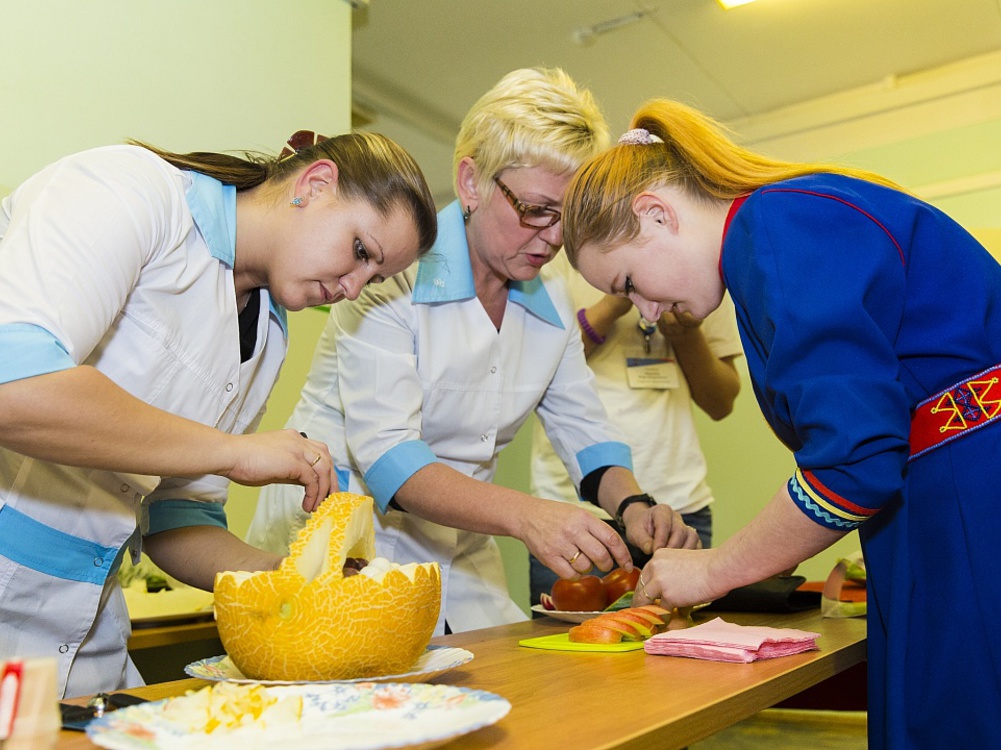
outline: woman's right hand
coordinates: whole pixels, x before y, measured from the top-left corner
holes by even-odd
[[[292,428],[279,431],[265,432],[234,436],[235,458],[231,468],[220,473],[236,483],[251,486],[259,486],[275,483],[298,484],[304,487],[303,510],[311,512],[332,492],[336,492],[338,487],[332,459],[326,444],[320,441],[309,439]]]
[[[632,570],[632,558],[625,543],[612,527],[578,505],[554,500],[536,498],[538,507],[525,521],[521,540],[533,555],[562,578],[578,578],[595,567],[606,573],[617,565],[628,570]]]

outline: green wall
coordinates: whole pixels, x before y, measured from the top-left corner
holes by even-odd
[[[257,150],[276,153],[294,131],[305,128],[327,133],[345,132],[351,128],[351,6],[343,0],[297,0],[294,4],[260,0],[86,0],[48,0],[38,3],[4,3],[0,34],[0,184],[0,196],[49,162],[74,151],[136,138],[173,150]],[[265,428],[282,427],[298,397],[324,317],[314,310],[290,314],[291,352],[266,415]],[[235,486],[229,507],[232,528],[242,535],[250,521],[258,490]]]

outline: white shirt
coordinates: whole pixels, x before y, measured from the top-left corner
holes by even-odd
[[[633,455],[634,473],[643,489],[660,503],[668,505],[680,513],[693,513],[712,503],[712,492],[706,481],[707,468],[695,425],[690,389],[680,368],[675,362],[677,388],[632,388],[627,381],[627,357],[642,356],[645,350],[644,338],[638,326],[640,315],[634,306],[629,312],[615,321],[604,342],[592,351],[588,363],[596,377],[598,391],[612,421],[628,436]],[[580,503],[575,487],[580,483],[571,480],[540,426],[533,431],[530,492],[538,496]],[[742,353],[732,302],[727,294],[721,305],[705,319],[700,329],[714,355],[719,358],[735,356]],[[602,298],[602,292],[590,286],[562,255],[546,267],[543,274],[563,277],[573,298],[574,310],[589,307]],[[657,331],[651,338],[650,357],[674,358],[670,345]],[[603,510],[589,503],[583,505],[600,517],[609,518]]]
[[[3,201],[0,217],[0,383],[88,363],[137,398],[166,411],[235,434],[255,429],[286,351],[284,310],[271,307],[265,291],[255,354],[241,365],[232,265],[235,245],[235,190],[207,177],[177,170],[147,150],[127,145],[91,150],[65,158],[36,174]],[[60,694],[77,695],[142,684],[125,651],[131,625],[114,572],[129,540],[134,555],[149,504],[160,499],[224,501],[229,481],[221,477],[165,478],[71,468],[0,449],[0,656],[50,656],[59,660]]]
[[[437,461],[478,480],[492,482],[498,455],[534,409],[577,480],[600,466],[632,464],[621,433],[609,426],[584,358],[570,300],[561,282],[512,282],[501,330],[497,331],[475,294],[464,225],[458,204],[453,203],[439,214],[439,239],[429,255],[409,270],[365,291],[356,302],[336,305],[318,345],[306,386],[288,425],[328,444],[343,478],[340,488],[372,495],[381,511],[376,516],[376,553],[398,563],[436,561],[442,566],[443,609],[437,632],[442,632],[445,616],[454,632],[526,619],[509,597],[500,553],[492,537],[439,525],[387,507],[399,487],[420,468]],[[279,485],[263,488],[247,541],[281,553],[304,521],[300,492]]]

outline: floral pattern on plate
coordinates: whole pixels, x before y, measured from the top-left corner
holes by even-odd
[[[416,683],[367,683],[273,686],[264,688],[278,699],[291,695],[302,695],[302,714],[298,721],[267,727],[252,724],[231,730],[212,733],[196,732],[166,719],[163,714],[165,700],[119,709],[88,724],[87,735],[93,743],[110,750],[218,750],[238,747],[242,750],[351,750],[385,750],[390,748],[419,747],[423,750],[443,744],[459,736],[496,723],[508,713],[511,707],[508,701],[492,693],[453,686]]]
[[[231,660],[225,655],[198,660],[185,667],[185,673],[192,677],[213,681],[227,681],[250,684],[275,685],[308,684],[328,684],[370,682],[425,682],[447,671],[462,665],[472,660],[474,655],[465,649],[439,646],[430,646],[418,660],[410,672],[395,675],[375,676],[347,680],[313,681],[301,683],[273,680],[256,680],[245,677]]]

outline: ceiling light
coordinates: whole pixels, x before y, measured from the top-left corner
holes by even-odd
[[[591,44],[595,37],[609,32],[622,26],[639,21],[645,17],[656,13],[658,7],[644,9],[619,17],[595,24],[591,26],[581,27],[573,31],[571,35],[574,41],[582,46],[587,46]],[[742,0],[748,2],[753,0]]]
[[[722,7],[727,10],[743,5],[749,4],[755,0],[717,0]]]

